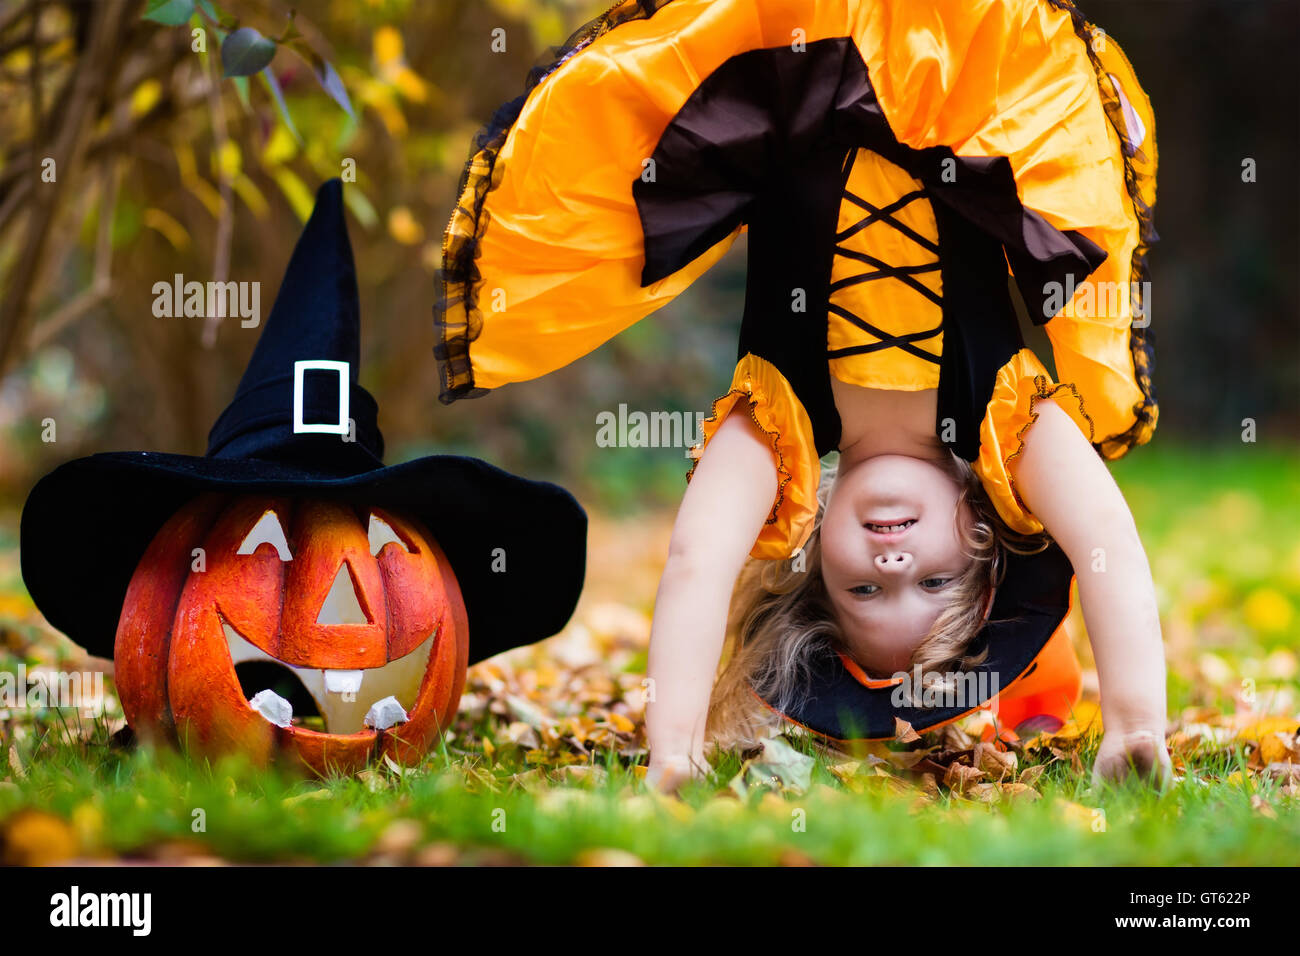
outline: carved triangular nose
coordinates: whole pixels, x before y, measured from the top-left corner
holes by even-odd
[[[317,623],[323,625],[366,624],[370,622],[360,604],[348,565],[346,560],[340,567],[318,614]]]

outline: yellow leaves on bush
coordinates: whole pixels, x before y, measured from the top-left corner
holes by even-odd
[[[403,40],[398,30],[390,26],[382,26],[375,31],[372,42],[375,61],[381,67],[387,67],[402,60],[404,52],[404,45]]]
[[[287,200],[300,220],[305,223],[310,216],[314,203],[313,194],[299,176],[287,167],[280,167],[273,172],[273,177]]]
[[[405,206],[397,206],[390,211],[387,224],[389,233],[396,241],[404,245],[416,245],[424,239],[424,231],[423,227],[414,216],[409,208]]]
[[[199,200],[215,220],[220,217],[222,204],[220,195],[216,188],[199,174],[195,155],[192,146],[184,140],[176,140],[172,145],[181,181],[187,192]]]
[[[139,117],[149,112],[161,97],[162,89],[161,83],[156,79],[151,78],[143,81],[134,89],[131,95],[129,109],[132,117]]]
[[[242,168],[242,154],[238,144],[231,140],[225,140],[217,150],[213,158],[213,166],[214,172],[217,176],[232,179],[240,173]]]
[[[404,44],[400,33],[392,26],[384,26],[375,31],[373,39],[373,54],[381,79],[396,88],[403,98],[413,102],[424,102],[427,96],[426,83],[406,65],[404,57]]]
[[[180,252],[186,251],[190,245],[191,240],[188,232],[182,224],[166,212],[155,207],[148,207],[142,214],[142,224],[146,227],[153,229],[162,235],[174,249]]]
[[[298,153],[298,144],[290,132],[282,125],[276,124],[262,152],[262,161],[267,166],[278,166],[293,159]]]

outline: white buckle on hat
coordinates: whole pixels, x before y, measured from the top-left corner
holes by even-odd
[[[293,427],[294,433],[319,433],[348,435],[350,430],[349,407],[349,363],[325,360],[300,360],[294,362],[294,410]],[[334,371],[338,374],[339,384],[338,406],[339,418],[338,423],[304,423],[303,415],[304,373],[308,370]]]

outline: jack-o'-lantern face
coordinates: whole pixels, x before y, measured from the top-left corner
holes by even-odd
[[[467,616],[457,581],[438,543],[414,520],[390,511],[335,501],[281,497],[204,495],[179,510],[156,535],[136,569],[127,592],[116,636],[115,678],[128,722],[144,737],[171,731],[206,754],[242,751],[261,764],[278,755],[293,757],[317,772],[354,772],[382,755],[407,764],[425,754],[455,714],[465,678],[468,652]]]

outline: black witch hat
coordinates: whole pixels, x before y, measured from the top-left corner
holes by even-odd
[[[419,519],[442,547],[461,587],[469,622],[471,663],[558,632],[572,615],[585,574],[586,514],[573,497],[558,485],[521,478],[475,458],[439,454],[385,468],[376,401],[358,382],[360,317],[355,269],[345,221],[341,182],[337,178],[321,185],[311,217],[297,243],[271,313],[235,396],[211,430],[204,457],[152,452],[101,453],[67,462],[37,482],[21,514],[21,574],[32,598],[49,622],[94,654],[111,657],[123,600],[136,565],[154,536],[175,511],[200,492],[271,493],[333,498],[400,511]],[[492,558],[498,547],[508,556],[508,573],[493,573]]]

